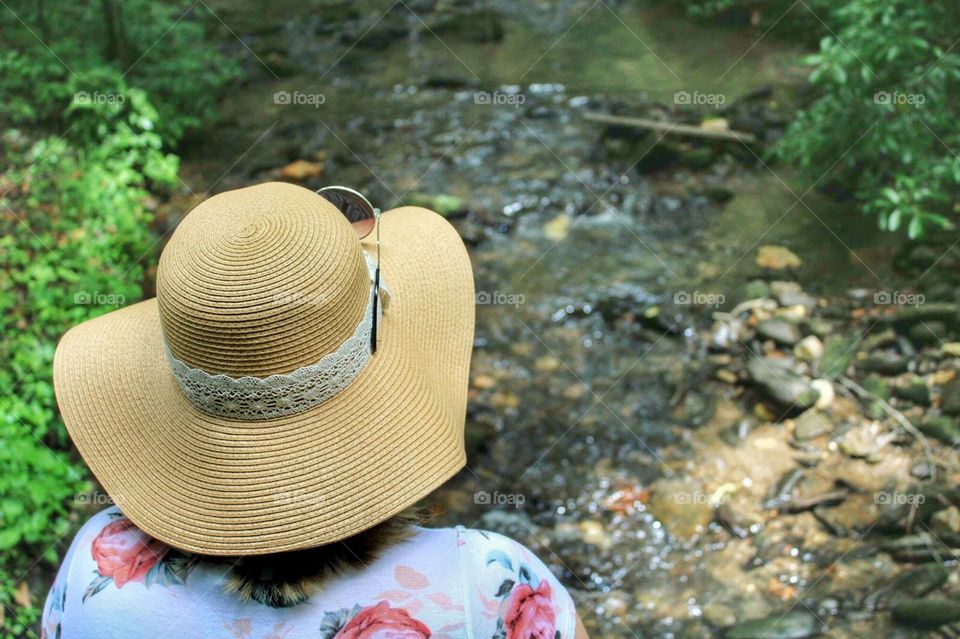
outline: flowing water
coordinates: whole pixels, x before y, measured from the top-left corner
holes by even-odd
[[[222,104],[224,122],[191,143],[182,175],[195,194],[175,203],[183,208],[202,195],[275,177],[277,168],[300,158],[324,167],[306,185],[347,184],[366,192],[379,204],[428,200],[441,193],[451,208],[470,212],[453,219],[470,244],[479,298],[468,429],[470,466],[441,492],[442,522],[496,528],[532,545],[569,585],[594,636],[707,636],[700,609],[727,588],[722,581],[705,573],[703,551],[684,547],[643,507],[645,485],[676,470],[661,462],[663,449],[683,449],[712,399],[698,396],[688,361],[699,356],[694,338],[700,326],[672,302],[678,294],[698,292],[733,301],[752,271],[756,244],[786,244],[808,261],[806,286],[816,293],[873,281],[882,248],[876,236],[842,207],[810,191],[799,206],[796,197],[809,188],[776,164],[728,162],[700,173],[676,167],[654,172],[631,167],[640,157],[612,159],[603,153],[600,127],[585,120],[582,113],[655,100],[670,105],[677,91],[724,96],[726,102],[769,83],[776,101],[788,112],[803,71],[791,66],[797,51],[747,29],[699,25],[665,8],[572,1],[499,3],[501,37],[438,22],[429,2],[374,6],[273,2],[279,19],[261,19],[256,5],[213,3],[221,18],[243,43],[223,32],[249,80]],[[702,194],[703,173],[733,192],[724,205]],[[632,310],[643,322],[618,319]],[[284,91],[292,96],[288,104],[274,97]],[[345,12],[345,23],[327,17]]]

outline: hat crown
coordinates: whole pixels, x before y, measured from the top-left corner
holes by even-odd
[[[281,183],[272,183],[221,193],[200,204],[181,222],[161,256],[157,276],[157,297],[164,339],[172,355],[187,364],[213,374],[260,377],[291,372],[319,361],[322,357],[334,351],[354,333],[366,310],[371,285],[361,245],[346,218],[326,199],[302,187]]]

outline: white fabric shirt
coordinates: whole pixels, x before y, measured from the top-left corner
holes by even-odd
[[[333,577],[319,593],[300,605],[278,609],[222,592],[222,584],[228,568],[178,552],[140,531],[114,507],[93,516],[77,534],[63,562],[43,609],[42,636],[48,639],[121,638],[332,639],[574,639],[576,615],[569,594],[539,559],[523,546],[503,536],[476,530],[417,528],[413,537],[388,548],[365,569]]]

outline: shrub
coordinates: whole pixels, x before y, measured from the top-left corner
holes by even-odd
[[[188,16],[174,24],[184,8],[174,4],[129,0],[122,5],[124,20],[104,21],[101,8],[120,6],[113,0],[90,3],[48,2],[40,3],[12,2],[0,15],[5,48],[0,53],[0,162],[0,336],[0,383],[6,391],[0,401],[0,559],[0,601],[8,612],[2,620],[3,636],[29,635],[39,615],[37,608],[13,603],[14,590],[38,561],[56,564],[60,544],[70,539],[72,497],[91,488],[88,470],[70,454],[68,438],[56,410],[51,367],[57,341],[70,326],[140,298],[155,239],[150,229],[150,201],[177,182],[178,158],[170,152],[181,137],[210,115],[218,93],[235,71],[233,65],[202,39],[202,16]]]
[[[951,49],[956,33],[954,26],[960,16],[956,5],[925,0],[850,0],[834,11],[837,35],[822,38],[819,52],[807,60],[814,68],[809,81],[819,90],[819,97],[799,115],[782,142],[781,156],[796,163],[814,180],[826,174],[826,180],[852,193],[865,212],[876,216],[881,227],[892,232],[904,227],[910,237],[918,237],[928,227],[951,227],[950,213],[960,185],[960,158],[950,149],[960,149],[960,136],[955,126],[960,109],[955,99],[960,81],[960,53]]]

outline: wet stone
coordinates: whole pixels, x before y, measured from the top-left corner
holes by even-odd
[[[802,263],[801,259],[794,253],[785,247],[772,245],[764,245],[759,247],[756,259],[756,265],[764,269],[775,270],[794,269],[800,267]]]
[[[771,339],[781,344],[791,346],[797,343],[801,337],[800,331],[796,325],[781,319],[772,318],[759,321],[757,328],[757,332],[760,337],[767,339]]]
[[[790,281],[774,281],[770,283],[771,293],[780,304],[782,306],[801,306],[809,310],[813,309],[816,305],[816,299],[812,296],[803,291],[799,283]]]
[[[857,362],[857,365],[860,370],[867,372],[874,372],[886,375],[896,375],[905,372],[908,367],[908,363],[905,358],[895,353],[887,351],[881,351],[868,354]]]
[[[751,378],[770,398],[783,405],[804,409],[814,405],[818,398],[818,393],[812,387],[809,381],[793,369],[791,360],[764,357],[762,358],[753,358],[748,362],[747,369]]]
[[[742,622],[736,625],[724,634],[725,639],[804,639],[820,635],[820,626],[815,616],[809,612],[795,610],[782,615],[775,614],[770,617]]]
[[[893,387],[892,391],[894,396],[911,402],[918,405],[925,406],[930,405],[930,390],[922,378],[913,378],[907,383],[903,385]]]
[[[833,425],[827,417],[820,411],[814,408],[806,411],[797,418],[795,424],[794,436],[801,440],[812,439],[824,434],[830,433],[833,429]]]

